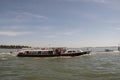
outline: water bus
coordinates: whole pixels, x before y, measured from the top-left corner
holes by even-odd
[[[17,55],[19,57],[53,57],[66,56],[71,56],[71,57],[83,55],[85,54],[89,54],[91,52],[89,51],[75,50],[67,50],[63,48],[53,48],[51,49],[27,49],[19,51]]]

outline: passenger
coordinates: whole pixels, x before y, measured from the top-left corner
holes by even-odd
[[[59,48],[55,49],[56,54],[61,55],[61,50],[62,49]]]

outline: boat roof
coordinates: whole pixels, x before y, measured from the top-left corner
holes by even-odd
[[[52,50],[46,50],[36,49],[30,50],[32,49],[27,49],[25,50],[20,50],[23,51],[54,51]]]

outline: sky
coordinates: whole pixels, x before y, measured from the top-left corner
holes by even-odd
[[[120,42],[120,0],[0,0],[0,44],[11,45],[24,45],[42,47],[54,47],[58,46],[63,47],[87,47],[108,46],[117,46]]]

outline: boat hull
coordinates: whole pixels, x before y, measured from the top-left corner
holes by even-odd
[[[73,53],[60,54],[56,54],[48,55],[37,55],[39,54],[35,55],[34,53],[34,55],[32,54],[27,55],[29,54],[19,54],[18,52],[17,56],[20,57],[53,57],[66,56],[72,56],[70,57],[78,56],[86,54],[89,54],[91,52],[89,51],[84,51],[86,52]]]

